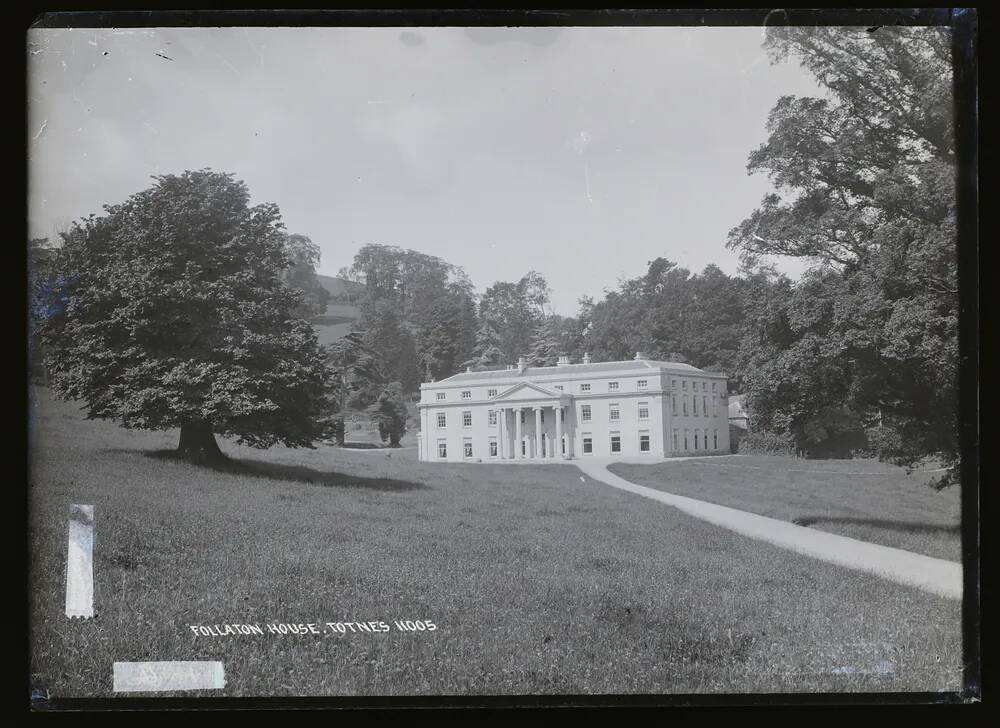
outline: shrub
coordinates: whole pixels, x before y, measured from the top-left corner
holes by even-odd
[[[789,433],[781,433],[756,431],[747,433],[740,441],[738,451],[742,454],[765,455],[793,455],[797,452],[794,437]]]

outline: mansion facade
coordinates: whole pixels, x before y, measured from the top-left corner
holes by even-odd
[[[727,375],[705,371],[686,364],[651,360],[638,353],[634,360],[592,363],[587,355],[577,364],[562,356],[554,367],[527,367],[522,357],[518,364],[502,370],[467,371],[439,381],[420,384],[418,451],[420,461],[475,462],[629,456],[665,457],[730,453]]]

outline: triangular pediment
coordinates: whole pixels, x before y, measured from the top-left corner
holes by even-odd
[[[536,401],[540,399],[558,399],[564,394],[557,390],[553,390],[531,382],[523,382],[514,386],[495,397],[493,401]]]

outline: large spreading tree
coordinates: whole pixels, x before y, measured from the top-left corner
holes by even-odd
[[[828,92],[824,98],[782,97],[770,114],[767,141],[750,155],[749,172],[766,172],[776,187],[750,216],[731,232],[729,246],[740,250],[750,267],[758,256],[783,255],[810,260],[816,269],[793,291],[777,286],[771,299],[758,301],[756,320],[741,352],[751,416],[798,438],[834,408],[852,413],[865,429],[871,447],[883,458],[909,467],[927,458],[940,458],[948,469],[940,485],[958,481],[958,324],[955,163],[950,36],[945,28],[884,27],[875,29],[782,27],[768,31],[766,46],[775,59],[796,57]]]
[[[113,420],[130,429],[180,429],[179,453],[192,460],[209,461],[223,458],[214,435],[226,436],[256,448],[278,444],[311,447],[325,432],[329,373],[312,327],[300,317],[304,296],[284,283],[285,270],[295,262],[275,204],[251,205],[248,187],[230,174],[202,170],[155,177],[155,184],[118,205],[106,206],[104,215],[85,218],[63,234],[57,262],[61,285],[42,329],[52,386],[61,397],[82,402],[88,417]]]

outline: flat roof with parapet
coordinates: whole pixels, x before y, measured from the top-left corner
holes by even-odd
[[[726,374],[719,372],[708,372],[685,363],[641,359],[607,362],[577,363],[543,367],[527,367],[520,373],[517,368],[509,369],[494,369],[459,373],[438,381],[421,384],[425,386],[485,380],[497,380],[515,378],[529,378],[543,376],[567,376],[592,373],[615,372],[634,370],[662,369],[682,373],[697,374],[706,376],[724,378]]]

